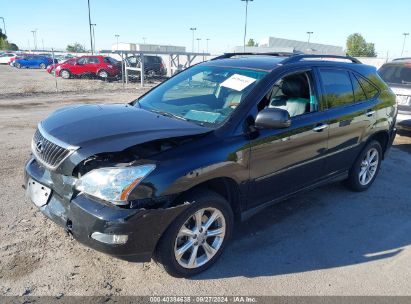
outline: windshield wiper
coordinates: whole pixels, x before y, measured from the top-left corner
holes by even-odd
[[[189,121],[190,121],[190,120],[184,117],[168,112],[167,112],[153,109],[149,109],[149,111],[151,111],[157,114],[159,114],[166,117],[170,117],[175,118],[180,120]]]

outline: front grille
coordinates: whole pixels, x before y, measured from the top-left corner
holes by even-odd
[[[38,129],[37,129],[33,137],[32,144],[32,151],[35,157],[41,164],[50,169],[56,169],[62,162],[66,157],[68,157],[71,152],[69,149],[66,149],[50,141],[44,137]]]

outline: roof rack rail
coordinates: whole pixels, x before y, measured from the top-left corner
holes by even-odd
[[[281,64],[288,64],[298,62],[304,59],[312,59],[316,58],[320,59],[324,58],[343,59],[349,60],[356,64],[362,64],[362,62],[355,58],[350,56],[329,55],[322,55],[304,54],[296,54],[298,55],[291,56],[291,57],[284,60]]]
[[[401,58],[396,58],[391,61],[394,61],[409,60],[411,59],[411,57],[399,57]]]
[[[225,53],[210,60],[217,60],[222,59],[231,58],[235,56],[254,55],[277,56],[278,57],[288,57],[293,56],[300,53],[282,52],[268,52],[262,53],[244,52],[240,53],[236,52],[238,53]]]

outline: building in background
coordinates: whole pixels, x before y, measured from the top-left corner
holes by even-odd
[[[120,50],[121,51],[132,51],[153,52],[162,52],[166,53],[171,52],[185,52],[186,48],[182,46],[163,45],[149,44],[143,44],[127,43],[119,42],[118,44],[116,43],[112,44],[112,51]]]
[[[278,52],[301,53],[311,54],[334,55],[345,55],[344,47],[323,44],[292,40],[280,38],[270,37],[266,37],[260,41],[259,46],[247,47],[245,48],[245,52],[253,52],[257,53],[272,52]],[[244,52],[244,46],[238,46],[234,48],[234,52]]]

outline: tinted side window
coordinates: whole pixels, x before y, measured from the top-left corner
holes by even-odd
[[[324,90],[324,95],[327,101],[328,108],[332,108],[349,104],[354,101],[354,97],[353,90],[349,74],[347,71],[339,70],[324,69],[320,69],[320,75],[322,82]]]
[[[352,74],[351,73],[351,77],[354,91],[355,102],[359,102],[367,100],[367,97],[362,87],[356,77]]]
[[[85,64],[86,63],[86,59],[88,59],[84,57],[79,59],[78,59],[77,63],[80,64]]]
[[[378,96],[379,91],[376,89],[374,85],[373,85],[367,80],[361,76],[357,75],[356,76],[362,87],[368,99],[372,99],[376,97],[377,94]]]
[[[86,63],[91,64],[97,64],[99,63],[99,59],[96,57],[89,57],[88,60],[88,62]]]

